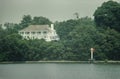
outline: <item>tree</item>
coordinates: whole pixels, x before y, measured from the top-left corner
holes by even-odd
[[[32,24],[35,25],[40,25],[51,24],[52,22],[48,19],[45,17],[39,16],[41,17],[34,17],[32,21]]]
[[[4,24],[5,30],[7,33],[8,34],[17,33],[19,29],[20,28],[18,24],[10,23],[6,23]]]
[[[13,23],[5,23],[4,26],[6,29],[13,29],[15,24]]]
[[[75,52],[73,53],[77,56],[78,60],[88,60],[90,57],[90,50],[89,50],[92,46],[94,49],[96,45],[95,41],[99,38],[100,38],[100,37],[99,33],[95,27],[90,25],[87,25],[83,24],[85,25],[80,25],[75,28],[70,34],[71,39],[71,43],[73,51],[71,52]]]
[[[118,3],[114,1],[107,1],[109,2],[104,2],[101,7],[98,7],[94,14],[94,18],[97,25],[98,26],[105,28],[108,27],[112,28],[120,32],[120,21],[119,23],[120,19],[120,3]]]
[[[10,35],[9,35],[0,40],[0,46],[1,44],[0,49],[0,57],[1,61],[23,61],[24,59],[24,54],[23,50],[27,48],[24,43],[23,43],[21,39],[23,38],[19,35],[17,34],[12,34]]]
[[[60,22],[56,22],[55,24],[55,28],[61,39],[60,41],[55,41],[47,42],[43,39],[39,40],[39,39],[30,40],[22,39],[22,37],[21,36],[17,34],[18,30],[19,30],[28,26],[33,23],[34,24],[49,24],[51,23],[47,18],[43,17],[34,17],[33,21],[30,16],[24,16],[27,17],[23,19],[20,24],[7,23],[3,24],[6,26],[6,29],[4,29],[0,27],[0,61],[30,61],[49,60],[76,60],[74,61],[83,60],[88,60],[90,57],[90,49],[91,47],[95,48],[94,58],[97,60],[106,60],[104,59],[113,60],[120,60],[120,52],[119,54],[120,48],[120,33],[110,27],[107,27],[106,29],[96,26],[94,22],[95,21],[88,17],[87,17],[76,19],[71,19],[66,21]]]
[[[77,11],[75,14],[74,12],[74,14],[77,20],[78,18],[79,20],[79,15]]]
[[[75,20],[69,19],[71,20],[63,21],[64,22],[60,22],[54,26],[56,26],[56,28],[57,32],[60,37],[61,41],[63,39],[69,39],[67,37],[70,32],[75,28],[75,26],[79,24],[80,23],[76,20]]]
[[[119,53],[120,49],[120,40],[119,42],[120,38],[120,33],[119,33],[113,29],[107,28],[109,29],[105,30],[105,34],[104,32],[106,41],[103,45],[105,46],[102,48],[104,53],[105,53],[109,60],[120,60],[120,51]]]
[[[45,52],[46,47],[47,49],[47,44],[45,40],[41,39],[41,40],[34,39],[36,40],[26,40],[29,47],[27,48],[29,48],[25,54],[25,59],[30,61],[34,61],[37,60],[35,61],[40,60],[44,59],[45,55],[44,56]]]
[[[48,47],[46,49],[46,55],[47,53],[46,58],[48,58],[50,60],[61,60],[62,58],[63,53],[64,55],[64,49],[63,51],[64,47],[63,44],[59,42],[53,42],[55,41],[48,43]]]
[[[29,15],[24,15],[22,19],[20,24],[21,28],[22,29],[29,26],[31,24],[32,20],[31,16]]]

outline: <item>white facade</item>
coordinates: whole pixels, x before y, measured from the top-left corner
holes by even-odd
[[[47,41],[59,40],[59,38],[57,34],[55,28],[54,30],[54,26],[52,23],[50,28],[49,25],[31,25],[24,29],[19,31],[19,34],[25,39],[29,39],[27,40],[32,39],[43,39]]]

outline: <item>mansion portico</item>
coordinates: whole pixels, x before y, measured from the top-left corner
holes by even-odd
[[[57,34],[55,28],[54,30],[54,26],[55,25],[51,24],[50,28],[49,25],[31,25],[19,31],[19,34],[25,39],[29,39],[27,40],[32,39],[43,39],[47,41],[59,40],[59,38]]]

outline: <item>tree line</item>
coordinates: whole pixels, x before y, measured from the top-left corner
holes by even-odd
[[[94,54],[94,59],[97,60],[106,60],[104,59],[113,60],[120,60],[120,34],[120,3],[118,3],[114,1],[107,1],[109,2],[105,2],[99,7],[98,7],[94,13],[94,19],[92,19],[88,17],[79,18],[79,17],[76,19],[70,19],[66,21],[60,22],[57,21],[53,24],[55,24],[55,28],[57,32],[60,37],[60,41],[55,41],[47,42],[43,39],[40,40],[36,39],[32,40],[28,40],[22,39],[22,38],[18,33],[18,31],[32,24],[33,25],[39,25],[48,24],[48,25],[52,23],[48,18],[42,16],[38,17],[36,16],[32,18],[30,15],[24,15],[20,23],[16,24],[12,23],[6,23],[4,24],[5,30],[0,24],[0,61],[30,61],[49,60],[72,60],[76,61],[89,60],[90,58],[90,48],[92,47],[95,49]]]

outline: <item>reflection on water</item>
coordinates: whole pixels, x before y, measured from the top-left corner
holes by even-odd
[[[43,63],[39,64],[0,64],[0,79],[120,79],[120,65],[112,64],[60,64],[50,63],[52,64],[48,63]]]

